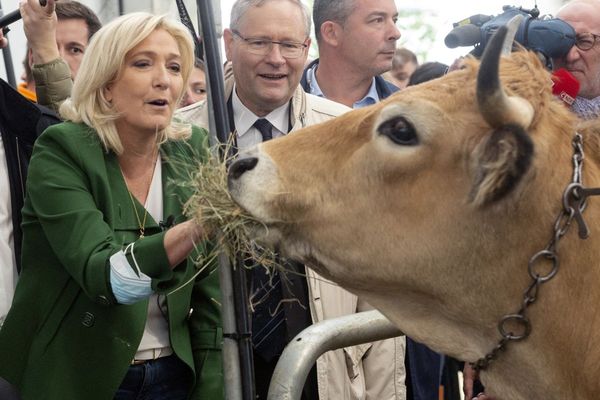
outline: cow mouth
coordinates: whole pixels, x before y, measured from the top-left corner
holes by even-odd
[[[251,233],[256,243],[262,246],[267,247],[281,253],[285,256],[300,261],[307,261],[313,259],[312,250],[310,246],[304,241],[294,234],[294,229],[287,224],[279,223],[264,224],[264,223],[254,227]]]
[[[256,238],[257,242],[273,249],[287,257],[292,258],[298,261],[307,262],[312,261],[317,262],[311,246],[297,234],[292,226],[280,223],[278,224],[272,224],[265,226],[261,236]]]
[[[271,249],[275,250],[279,249],[284,239],[284,234],[283,236],[282,229],[276,224],[258,223],[252,227],[250,231],[250,235],[255,242],[260,245]]]

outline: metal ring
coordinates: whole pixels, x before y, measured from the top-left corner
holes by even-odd
[[[531,331],[531,326],[529,320],[525,316],[518,314],[511,314],[503,317],[499,323],[498,328],[502,336],[507,339],[516,341],[524,339],[528,337]],[[507,331],[506,326],[510,321],[514,321],[518,325],[520,325],[523,331],[521,334],[516,334]]]
[[[556,274],[558,270],[559,262],[556,254],[548,250],[542,250],[533,256],[530,260],[528,266],[529,273],[532,279],[540,281],[542,283],[546,282],[553,278]],[[533,267],[537,260],[542,256],[549,260],[551,260],[553,264],[551,271],[545,276],[541,276],[535,272]]]
[[[572,201],[576,201],[581,199],[581,195],[579,191],[584,189],[581,183],[573,183],[569,184],[563,193],[563,207],[565,211],[569,212],[569,210],[574,210],[572,205]],[[587,202],[585,198],[582,201],[578,211],[583,212],[587,206]]]

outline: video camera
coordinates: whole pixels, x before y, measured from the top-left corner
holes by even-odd
[[[481,56],[485,47],[493,34],[499,27],[504,25],[516,15],[525,16],[516,34],[515,40],[526,48],[539,54],[548,68],[552,69],[552,59],[565,57],[576,41],[576,34],[574,30],[568,23],[556,18],[538,18],[540,13],[537,5],[530,10],[521,7],[509,6],[503,6],[503,13],[496,16],[477,14],[453,24],[454,28],[445,38],[446,47],[453,48],[461,46],[476,46],[470,53],[477,57]]]

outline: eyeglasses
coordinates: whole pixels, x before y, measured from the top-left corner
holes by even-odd
[[[595,45],[596,41],[596,40],[600,38],[600,35],[597,35],[592,33],[586,32],[587,33],[583,33],[577,34],[575,44],[578,49],[585,51],[590,50]]]
[[[292,58],[297,58],[303,55],[304,51],[309,46],[305,43],[282,41],[273,41],[268,39],[258,38],[245,38],[237,30],[232,30],[233,34],[243,40],[246,44],[249,52],[256,55],[260,55],[264,56],[269,54],[272,50],[274,44],[279,45],[281,55],[285,58],[291,59]]]

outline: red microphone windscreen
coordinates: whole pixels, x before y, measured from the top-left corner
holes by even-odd
[[[580,84],[576,78],[569,72],[565,68],[560,68],[552,74],[552,79],[553,83],[552,88],[552,93],[557,96],[563,101],[569,105],[572,105],[576,98],[580,88]]]

